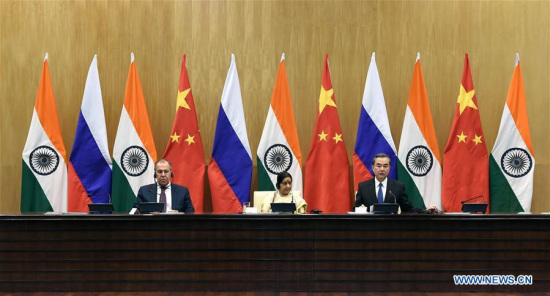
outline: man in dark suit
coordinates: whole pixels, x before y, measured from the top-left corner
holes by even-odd
[[[141,187],[138,192],[137,200],[137,204],[144,202],[159,202],[165,204],[164,212],[175,211],[189,213],[194,213],[194,208],[190,196],[189,191],[186,187],[171,183],[173,178],[173,175],[171,163],[165,159],[160,159],[155,164],[155,184],[146,185]]]
[[[433,206],[430,207],[425,210],[423,209],[413,207],[409,200],[405,190],[404,184],[396,180],[391,179],[387,177],[391,168],[391,160],[386,154],[380,153],[375,156],[372,162],[372,168],[376,178],[359,183],[355,204],[355,207],[366,207],[370,208],[374,203],[399,203],[402,212],[429,213],[437,211],[437,207]]]

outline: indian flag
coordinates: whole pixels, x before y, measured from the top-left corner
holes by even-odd
[[[128,212],[136,201],[138,191],[141,186],[152,183],[154,175],[154,166],[157,156],[149,120],[136,65],[134,59],[134,55],[132,52],[131,57],[131,63],[127,81],[123,106],[114,146],[113,153],[112,194],[112,201],[116,211],[123,212]]]
[[[285,57],[283,52],[267,117],[257,152],[258,176],[258,190],[263,191],[276,190],[276,185],[277,175],[282,172],[288,171],[293,177],[293,190],[298,191],[302,191],[302,171],[301,166],[302,158],[291,100],[287,74],[285,64]]]
[[[413,206],[421,208],[434,205],[441,209],[441,189],[442,179],[441,158],[433,122],[427,93],[420,64],[420,54],[418,53],[414,68],[410,91],[403,126],[400,145],[398,153],[397,175],[399,180],[405,184],[409,198]]]
[[[515,67],[507,96],[497,138],[489,160],[491,206],[492,212],[530,212],[533,188],[533,179],[535,164],[534,152],[530,134],[523,80],[519,60],[520,55],[516,54]]]
[[[43,64],[42,72],[28,135],[22,155],[22,178],[21,201],[20,209],[22,213],[33,212],[67,212],[67,167],[66,152],[61,133],[54,95],[52,87],[48,64],[48,54],[46,53]]]

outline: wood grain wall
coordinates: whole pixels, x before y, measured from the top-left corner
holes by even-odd
[[[21,156],[30,122],[44,55],[48,51],[52,81],[64,139],[68,154],[72,147],[87,71],[94,54],[98,54],[99,68],[111,152],[120,115],[131,52],[135,54],[158,153],[162,155],[166,146],[173,119],[181,56],[185,53],[203,138],[206,160],[210,159],[219,104],[231,54],[235,53],[240,79],[250,145],[255,155],[267,112],[281,53],[286,52],[287,68],[301,147],[305,158],[309,150],[321,80],[321,72],[324,54],[329,54],[332,79],[349,157],[354,147],[361,100],[371,53],[375,50],[394,140],[398,146],[416,52],[420,52],[440,149],[445,148],[458,93],[463,65],[464,53],[468,52],[487,146],[490,152],[495,141],[506,96],[513,70],[515,52],[520,53],[536,159],[535,188],[532,211],[550,211],[549,124],[550,100],[549,1],[176,1],[1,1],[0,6],[0,203],[0,213],[18,213],[20,200]]]

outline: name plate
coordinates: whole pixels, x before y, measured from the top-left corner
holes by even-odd
[[[367,213],[367,207],[355,207],[355,212],[358,213]]]
[[[247,207],[245,212],[242,213],[245,214],[256,214],[258,213],[258,209],[255,207]]]

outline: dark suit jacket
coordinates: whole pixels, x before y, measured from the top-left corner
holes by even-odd
[[[190,196],[188,189],[186,187],[171,183],[170,188],[171,186],[172,209],[180,212],[191,213],[195,212]],[[153,184],[147,185],[141,187],[138,192],[137,201],[138,205],[141,202],[157,202],[157,183]]]
[[[399,203],[402,212],[412,212],[421,213],[425,210],[418,208],[414,208],[410,202],[406,193],[404,184],[396,180],[388,178],[387,181],[387,185],[384,202],[387,203]],[[355,204],[355,208],[364,205],[369,208],[369,212],[373,203],[378,203],[375,187],[375,178],[359,183]]]

